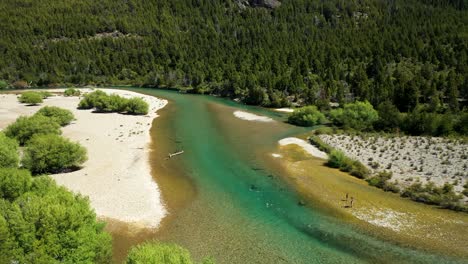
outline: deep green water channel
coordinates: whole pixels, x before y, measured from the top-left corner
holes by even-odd
[[[269,158],[277,146],[277,141],[283,137],[304,133],[304,129],[293,127],[282,122],[284,116],[261,108],[243,106],[227,100],[206,96],[188,95],[169,91],[132,88],[128,90],[140,92],[168,99],[170,111],[164,113],[165,117],[155,123],[164,130],[155,141],[168,142],[166,146],[169,150],[185,150],[184,154],[168,161],[159,161],[166,167],[172,167],[182,173],[192,184],[195,192],[185,204],[174,212],[171,221],[166,222],[158,239],[175,242],[187,247],[198,260],[207,255],[214,257],[218,263],[455,263],[456,260],[422,251],[401,247],[391,242],[379,240],[354,227],[326,214],[315,205],[299,206],[297,202],[301,199],[281,178],[281,170],[275,167]],[[233,115],[234,110],[243,110],[272,117],[278,122],[265,123],[240,120]]]

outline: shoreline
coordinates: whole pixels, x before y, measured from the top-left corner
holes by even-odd
[[[162,220],[167,215],[167,210],[162,200],[161,192],[151,173],[150,158],[151,146],[153,146],[150,130],[153,124],[153,120],[159,116],[156,112],[167,105],[167,100],[159,99],[155,97],[124,90],[108,89],[101,89],[108,94],[114,93],[126,98],[138,96],[142,98],[151,106],[148,115],[136,116],[113,113],[92,113],[92,110],[78,110],[77,106],[80,98],[58,95],[47,98],[42,104],[35,106],[27,106],[17,102],[16,95],[1,94],[0,101],[4,107],[0,113],[0,129],[4,128],[21,115],[31,115],[44,106],[57,106],[72,111],[76,119],[69,125],[62,128],[63,136],[83,145],[88,150],[88,160],[83,164],[83,168],[74,172],[51,175],[59,185],[63,186],[74,192],[89,197],[90,203],[100,220],[114,220],[126,223],[139,228],[157,228]],[[48,90],[54,94],[63,92],[64,89]],[[80,89],[81,93],[94,91],[91,89]]]
[[[247,121],[270,122],[274,121],[273,120],[272,118],[255,114],[249,112],[237,110],[233,112],[234,116],[240,119]]]
[[[299,138],[293,137],[289,137],[279,140],[279,142],[278,142],[280,146],[295,145],[299,146],[300,147],[306,152],[316,158],[318,158],[326,160],[328,159],[328,154],[320,150],[316,147],[304,140]],[[280,157],[282,156],[278,156],[276,157]]]
[[[441,210],[433,206],[414,202],[392,193],[384,192],[380,189],[370,186],[366,182],[354,177],[350,177],[347,173],[325,166],[322,160],[311,158],[299,145],[290,145],[280,146],[276,152],[284,158],[277,159],[288,174],[285,178],[297,191],[303,195],[306,202],[310,201],[313,207],[344,221],[360,229],[366,233],[381,239],[392,241],[405,246],[464,259],[467,255],[465,248],[467,231],[468,215],[446,210]],[[346,193],[353,197],[355,202],[353,207],[349,209],[349,200],[345,200]]]

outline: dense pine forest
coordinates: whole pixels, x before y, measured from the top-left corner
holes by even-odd
[[[104,0],[100,1],[82,0],[57,1],[47,0],[2,0],[0,4],[0,77],[4,84],[18,88],[29,86],[88,85],[116,85],[125,84],[152,87],[165,87],[189,89],[197,93],[209,93],[242,99],[245,103],[276,107],[292,103],[325,105],[329,102],[342,103],[367,100],[375,107],[388,99],[402,112],[412,111],[418,104],[426,104],[432,112],[456,112],[462,110],[468,98],[468,0],[285,0],[281,1],[215,0]]]

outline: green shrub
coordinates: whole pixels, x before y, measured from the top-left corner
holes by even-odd
[[[80,96],[81,94],[80,90],[71,88],[69,88],[64,91],[64,96],[68,97],[75,96]]]
[[[344,163],[346,162],[347,158],[343,152],[336,150],[332,150],[329,155],[329,160],[328,158],[327,166],[334,168],[341,168]]]
[[[436,187],[433,182],[429,182],[424,186],[420,183],[416,183],[410,186],[403,191],[402,194],[403,197],[407,197],[415,201],[422,202],[427,204],[438,205],[444,208],[461,211],[468,211],[468,208],[460,203],[461,196],[456,194],[453,189],[453,185],[446,183],[441,187]]]
[[[372,177],[367,179],[366,181],[372,186],[383,189],[384,191],[388,191],[392,192],[397,193],[400,191],[398,187],[394,184],[389,182],[389,181],[392,177],[392,172],[383,171]]]
[[[142,264],[151,263],[158,264],[156,263],[167,264],[190,264],[197,263],[192,260],[189,252],[185,249],[175,244],[168,244],[156,242],[145,242],[145,243],[132,247],[130,250],[125,263],[128,264]],[[206,259],[201,262],[201,264],[214,264],[215,262],[211,259]]]
[[[22,95],[18,98],[19,102],[32,105],[36,105],[39,104],[43,102],[43,97],[41,93],[32,91],[28,91],[21,94]]]
[[[81,109],[95,109],[99,112],[112,112],[125,113],[136,115],[142,115],[147,114],[149,110],[149,106],[143,99],[139,98],[135,98],[127,99],[118,95],[114,94],[108,95],[104,92],[100,90],[96,91],[86,95],[80,102],[78,108]]]
[[[13,168],[18,166],[19,161],[18,146],[18,142],[14,139],[8,138],[4,133],[0,132],[0,167],[9,167]]]
[[[78,108],[81,109],[91,109],[95,107],[96,103],[98,100],[98,98],[107,96],[108,95],[104,92],[100,90],[97,90],[93,92],[85,95],[83,99],[79,102]]]
[[[337,168],[341,170],[341,171],[348,172],[352,175],[359,178],[364,178],[368,176],[369,172],[369,171],[363,164],[358,161],[346,157],[344,153],[340,151],[336,150],[332,150],[329,155],[328,161],[327,161],[326,165],[333,168]]]
[[[6,81],[2,80],[0,80],[0,90],[2,90],[8,88],[8,83]]]
[[[391,132],[397,130],[401,125],[402,120],[402,116],[398,108],[389,101],[385,101],[378,106],[377,109],[379,117],[377,121],[375,122],[374,127],[379,130],[387,131]]]
[[[348,104],[345,104],[343,109],[335,109],[330,111],[330,115],[335,125],[342,125],[346,128],[350,128],[355,129],[360,131],[365,130],[371,129],[375,121],[377,121],[379,117],[378,113],[368,101],[361,102],[357,102]]]
[[[71,121],[75,118],[72,112],[68,110],[53,106],[46,106],[42,108],[35,114],[38,115],[42,115],[50,118],[61,125],[61,126],[65,126],[71,123]]]
[[[316,106],[308,106],[297,109],[295,109],[294,112],[289,115],[288,120],[289,123],[301,126],[312,126],[322,124],[326,121],[324,114],[323,114],[318,110]]]
[[[48,91],[41,91],[39,92],[44,100],[45,99],[46,99],[54,95],[50,92]]]
[[[95,102],[94,107],[98,112],[124,112],[126,108],[127,99],[124,98],[114,94],[110,95],[101,96],[97,97]]]
[[[30,169],[33,174],[48,173],[55,173],[63,171],[67,169],[72,169],[77,167],[87,160],[86,149],[79,144],[71,141],[60,136],[51,134],[47,135],[39,135],[33,136],[26,146],[24,157],[22,162],[24,167]]]
[[[328,153],[332,152],[333,149],[328,145],[321,140],[318,136],[312,136],[308,138],[309,142],[313,145],[320,149],[320,150],[325,152]]]
[[[31,186],[31,174],[28,170],[12,168],[0,168],[0,198],[12,201],[21,195],[29,190]]]
[[[165,244],[153,242],[148,242],[136,246],[131,249],[127,257],[126,263],[129,264],[157,263],[174,264],[192,264],[193,262],[188,251],[177,245],[173,244]]]
[[[128,99],[126,103],[126,107],[125,111],[129,114],[136,115],[144,115],[148,114],[149,108],[149,107],[148,103],[143,100],[143,99],[135,97]]]
[[[360,162],[356,160],[347,159],[352,161],[350,163],[349,160],[346,164],[345,168],[349,168],[349,165],[347,164],[351,163],[350,168],[352,169],[348,170],[343,170],[350,172],[351,175],[362,179],[366,178],[369,174],[369,170]]]
[[[0,235],[1,240],[0,247],[1,251],[0,258],[0,263],[110,263],[111,257],[111,237],[103,231],[104,224],[96,222],[96,215],[90,207],[87,198],[71,193],[62,187],[58,187],[53,180],[45,176],[32,179],[27,171],[18,171],[17,176],[21,174],[20,178],[16,177],[15,190],[13,194],[14,199],[5,200],[0,198]],[[0,190],[3,190],[5,181],[0,180]]]
[[[19,143],[20,145],[24,145],[33,135],[40,134],[61,134],[60,128],[60,124],[49,118],[42,115],[35,115],[30,117],[21,116],[12,124],[8,126],[5,130],[5,135],[11,138],[15,138]]]

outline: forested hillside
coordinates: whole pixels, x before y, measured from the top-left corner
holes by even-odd
[[[193,88],[193,92],[219,94],[243,99],[246,103],[277,107],[293,101],[305,103],[347,102],[357,100],[367,100],[375,106],[389,98],[401,111],[410,111],[419,103],[428,103],[435,107],[433,111],[457,111],[465,105],[468,95],[468,0],[291,0],[275,1],[209,0],[72,0],[64,1],[42,0],[1,0],[0,6],[0,80],[18,87],[26,86],[129,84],[157,87]]]

